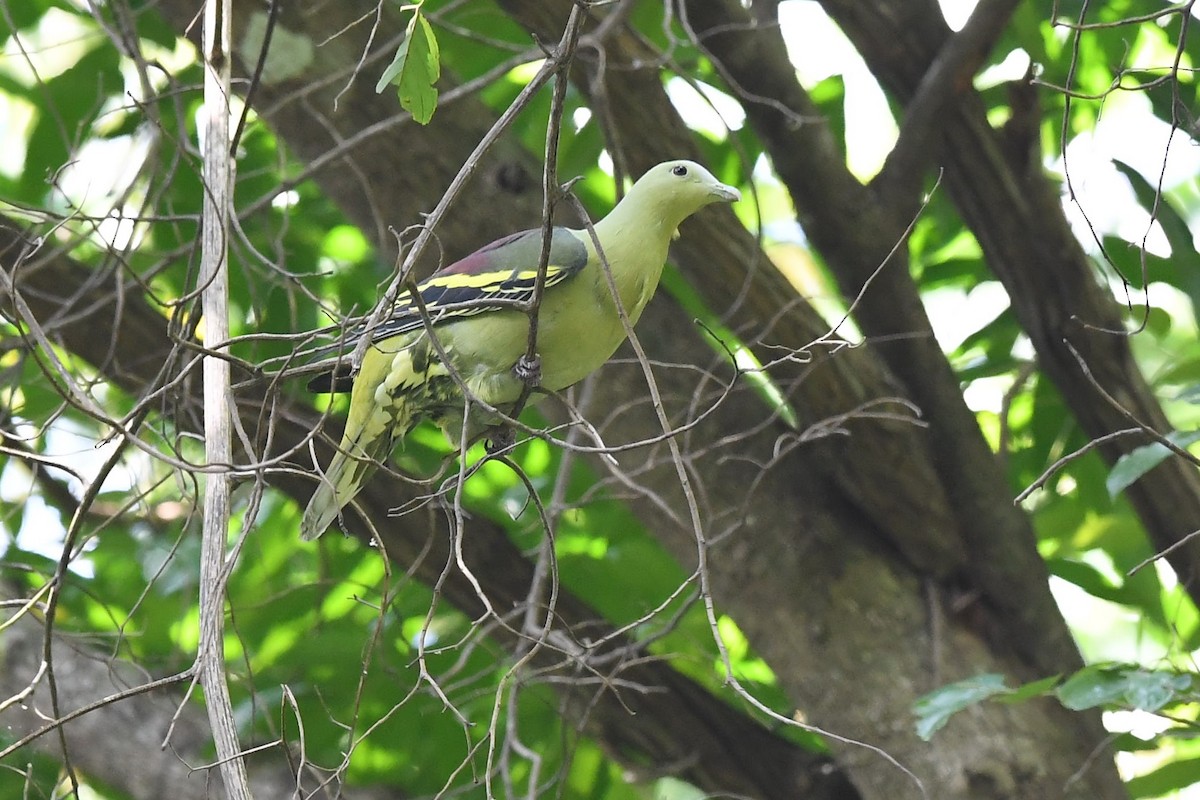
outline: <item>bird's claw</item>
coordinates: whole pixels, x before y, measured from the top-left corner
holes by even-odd
[[[487,437],[485,443],[485,451],[490,455],[495,455],[503,452],[513,447],[515,443],[515,431],[510,425],[497,425],[490,428],[487,433]]]
[[[531,388],[535,388],[540,385],[541,377],[541,361],[539,356],[535,354],[531,357],[526,355],[522,355],[513,367],[514,374],[525,384]]]

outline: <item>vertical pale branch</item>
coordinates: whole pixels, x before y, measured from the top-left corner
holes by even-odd
[[[225,466],[231,464],[230,371],[227,360],[208,355],[203,360],[205,460],[210,470],[205,479],[202,557],[200,571],[200,637],[197,661],[227,797],[248,800],[251,795],[238,741],[225,672],[223,645],[225,554],[230,514],[229,479]],[[229,338],[227,238],[233,167],[230,152],[230,0],[207,0],[204,19],[204,52],[203,181],[205,188],[200,275],[205,344],[219,350]]]

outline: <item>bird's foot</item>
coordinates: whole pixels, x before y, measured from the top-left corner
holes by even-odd
[[[501,424],[488,428],[485,444],[485,450],[490,456],[505,452],[514,446],[516,437],[514,429],[510,426]]]
[[[541,361],[539,355],[535,354],[530,358],[526,355],[522,355],[513,367],[513,373],[527,386],[532,389],[536,388],[540,385],[541,377]]]

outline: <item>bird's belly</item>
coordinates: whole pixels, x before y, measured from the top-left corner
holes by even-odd
[[[527,317],[519,313],[504,310],[484,313],[454,325],[438,329],[438,334],[444,347],[460,377],[473,394],[488,404],[498,405],[515,401],[521,392],[522,384],[511,369],[525,352],[528,333]]]
[[[505,310],[480,315],[461,325],[446,327],[443,343],[469,389],[481,399],[493,405],[515,402],[523,388],[523,383],[513,372],[513,367],[527,351],[529,330],[528,316],[518,312]],[[625,337],[619,319],[587,304],[559,309],[558,303],[546,303],[540,313],[537,347],[541,372],[541,386],[556,392],[577,383],[606,362]]]

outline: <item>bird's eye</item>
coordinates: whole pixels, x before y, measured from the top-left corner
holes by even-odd
[[[688,174],[688,170],[686,166],[682,165],[675,165],[671,171],[673,175],[680,177],[686,176]]]

